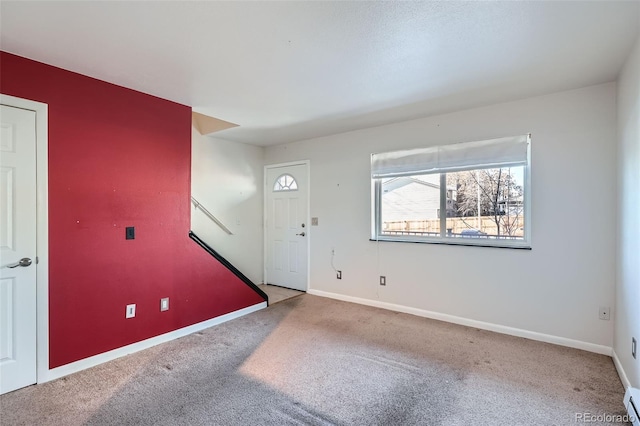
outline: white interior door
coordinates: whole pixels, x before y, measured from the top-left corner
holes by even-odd
[[[33,111],[1,105],[0,116],[0,393],[5,393],[32,384],[36,382],[36,205],[36,113]]]
[[[308,248],[309,226],[307,222],[308,210],[308,164],[299,164],[280,167],[267,167],[266,174],[265,202],[266,222],[266,260],[265,265],[266,283],[304,291],[307,291],[308,271]]]

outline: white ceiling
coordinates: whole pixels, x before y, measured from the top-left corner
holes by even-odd
[[[196,111],[241,125],[218,133],[217,137],[264,146],[304,139],[615,80],[637,34],[640,2],[286,2],[224,2],[202,1],[17,2],[0,1],[0,49],[194,107]]]

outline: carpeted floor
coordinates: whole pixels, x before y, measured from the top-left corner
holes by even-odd
[[[624,414],[622,386],[610,357],[581,351],[305,294],[233,321],[45,384],[30,387],[0,396],[0,424],[5,425],[118,425],[133,424],[156,425],[411,425],[575,425],[576,413]]]

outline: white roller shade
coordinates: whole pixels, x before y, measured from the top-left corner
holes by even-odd
[[[394,177],[421,174],[448,172],[482,168],[491,168],[526,165],[528,153],[529,135],[518,136],[424,148],[373,154],[371,170],[372,178]]]

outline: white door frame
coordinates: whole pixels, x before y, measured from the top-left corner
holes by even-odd
[[[37,383],[48,382],[49,362],[49,286],[48,215],[48,105],[44,103],[28,100],[7,95],[0,94],[0,104],[36,112],[36,195],[37,199],[36,214],[36,280],[37,304],[36,317],[37,325],[36,329],[37,337],[36,342],[37,360],[36,364]]]
[[[267,170],[269,169],[300,165],[305,165],[307,172],[307,216],[304,222],[308,224],[306,230],[308,238],[306,238],[307,250],[307,275],[306,284],[307,292],[311,289],[310,284],[310,272],[311,268],[310,257],[310,240],[312,232],[311,231],[310,216],[311,212],[310,207],[310,160],[300,160],[291,162],[275,164],[265,165],[263,173],[263,255],[263,283],[268,284],[267,269],[267,252],[268,248],[267,235],[267,219],[268,207],[267,192],[270,188],[267,184]]]

